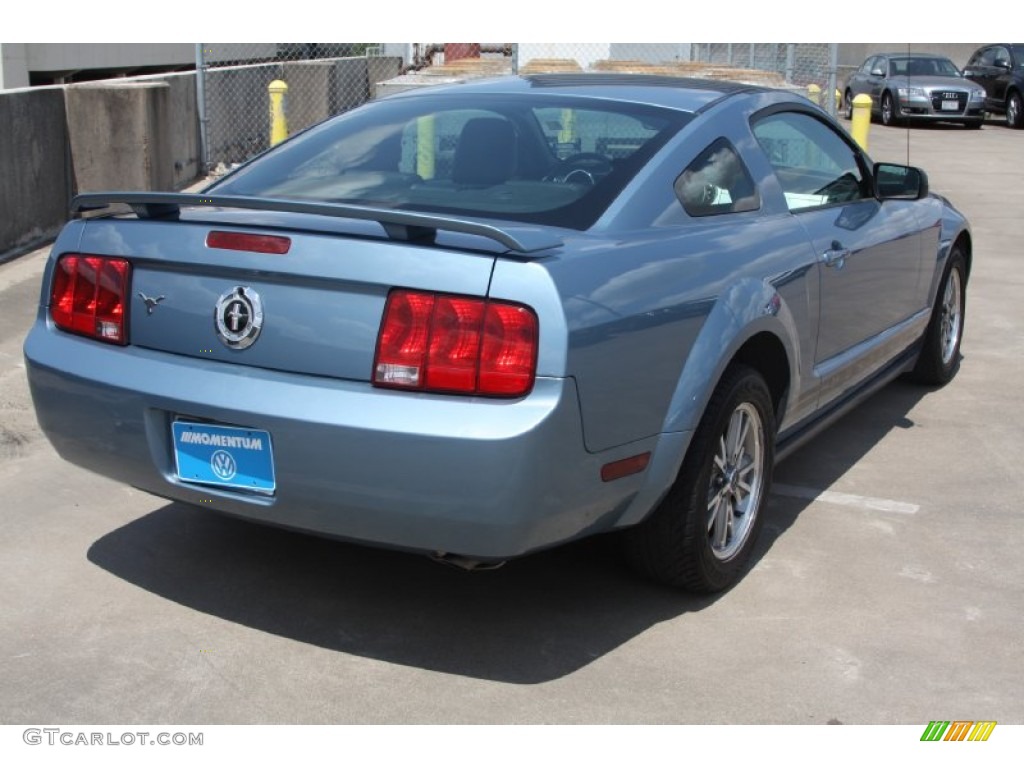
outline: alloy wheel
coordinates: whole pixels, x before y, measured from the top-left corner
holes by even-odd
[[[893,124],[894,108],[892,97],[887,94],[883,99],[881,109],[882,123],[888,126]]]
[[[962,326],[961,306],[962,302],[961,292],[962,290],[960,272],[956,269],[951,269],[947,280],[942,301],[940,328],[941,357],[943,365],[949,365],[958,348]]]
[[[707,532],[712,554],[719,560],[728,560],[741,549],[753,527],[764,488],[765,466],[765,441],[764,426],[758,411],[751,403],[743,402],[738,405],[731,416],[724,432],[719,438],[713,462],[707,505]]]

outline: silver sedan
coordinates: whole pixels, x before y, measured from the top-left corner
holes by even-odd
[[[949,58],[928,54],[905,54],[880,54],[869,57],[851,77],[844,91],[844,104],[847,118],[851,118],[853,99],[859,94],[869,94],[872,98],[872,117],[876,116],[887,126],[913,121],[943,121],[960,123],[971,128],[980,128],[984,121],[984,89],[965,78]]]

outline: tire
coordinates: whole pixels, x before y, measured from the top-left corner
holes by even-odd
[[[844,96],[844,116],[847,121],[852,120],[853,108],[853,95],[851,91],[847,90]]]
[[[763,376],[747,366],[730,366],[716,388],[692,440],[674,486],[647,520],[624,533],[626,555],[638,571],[659,582],[697,593],[712,593],[727,589],[739,580],[754,548],[760,531],[773,469],[776,425],[771,396]]]
[[[896,126],[900,123],[896,115],[894,99],[889,91],[883,94],[881,105],[881,120],[883,124],[888,127]]]
[[[960,347],[964,329],[966,298],[966,262],[962,251],[958,245],[952,249],[937,295],[932,315],[924,337],[923,347],[913,373],[913,378],[921,383],[931,385],[944,385],[953,379],[959,367],[960,359]]]
[[[1022,111],[1022,101],[1021,94],[1016,91],[1012,91],[1009,96],[1006,105],[1006,117],[1007,125],[1012,128],[1019,129],[1024,128],[1024,111]]]

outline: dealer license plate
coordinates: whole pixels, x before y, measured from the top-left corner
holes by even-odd
[[[222,487],[253,490],[265,493],[273,493],[276,486],[270,435],[267,431],[175,420],[172,425],[174,453],[178,477],[184,481]]]

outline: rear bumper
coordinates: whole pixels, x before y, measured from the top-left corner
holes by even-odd
[[[434,396],[374,389],[365,383],[255,369],[131,347],[115,348],[64,334],[39,321],[25,342],[28,378],[40,425],[60,455],[74,464],[157,495],[265,523],[395,548],[500,560],[613,527],[643,485],[643,473],[604,484],[599,471],[604,463],[655,448],[656,437],[595,455],[585,452],[575,383],[572,379],[540,378],[527,398],[511,401]],[[176,477],[170,426],[176,416],[267,430],[271,437],[278,488],[272,497],[186,483]]]

